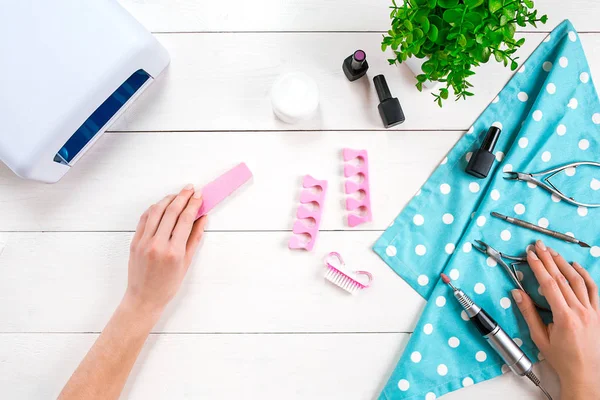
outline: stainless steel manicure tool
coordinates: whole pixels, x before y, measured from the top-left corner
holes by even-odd
[[[526,221],[504,215],[496,212],[492,212],[491,215],[496,218],[503,220],[511,224],[535,231],[540,233],[545,234],[560,240],[571,243],[577,244],[581,247],[588,248],[592,247],[590,245],[574,237],[555,231],[545,228],[539,226]]]
[[[488,256],[501,266],[507,273],[517,288],[528,294],[538,309],[546,311],[550,311],[549,309],[536,303],[528,292],[524,287],[518,277],[516,265],[523,264],[527,264],[527,256],[511,256],[500,252],[481,240],[475,240],[473,246],[475,249]],[[503,260],[506,259],[512,261],[509,265]]]
[[[596,167],[600,167],[600,163],[596,162],[590,162],[587,161],[583,162],[576,162],[568,164],[545,171],[536,173],[516,172],[505,172],[506,176],[504,178],[508,180],[522,181],[530,183],[542,188],[550,193],[555,195],[566,202],[573,205],[587,207],[589,208],[600,207],[600,204],[587,204],[576,201],[573,197],[569,197],[564,194],[550,182],[550,179],[559,173],[571,168],[576,168],[580,166],[585,165]],[[539,176],[540,177],[546,175],[548,175],[540,180],[535,177]]]

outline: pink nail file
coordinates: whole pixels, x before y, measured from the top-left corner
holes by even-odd
[[[348,226],[354,227],[364,223],[372,221],[368,163],[368,155],[366,150],[361,150],[343,149],[343,158],[346,163],[350,161],[358,159],[360,161],[360,165],[345,164],[344,169],[345,178],[356,177],[362,178],[362,182],[356,182],[348,179],[345,184],[345,193],[351,196],[346,199],[346,209],[350,212],[348,215]],[[359,199],[352,196],[358,193],[363,194],[363,198]]]
[[[294,223],[293,232],[296,235],[309,235],[308,242],[301,240],[299,236],[294,236],[289,240],[288,247],[291,249],[300,249],[310,251],[314,248],[321,221],[325,197],[327,189],[327,181],[323,181],[317,180],[309,175],[305,175],[303,182],[304,189],[301,194],[300,199],[301,204],[298,208],[297,213],[298,220]],[[306,207],[306,203],[316,205],[312,210]],[[312,188],[320,189],[315,192]],[[310,225],[306,224],[310,221]]]
[[[233,193],[245,183],[252,178],[252,173],[246,165],[245,163],[241,163],[205,186],[202,190],[203,203],[198,213],[197,218],[207,215],[211,210]]]

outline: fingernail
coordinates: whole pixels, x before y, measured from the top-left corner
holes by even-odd
[[[197,190],[196,188],[192,197],[196,199],[198,199],[202,198],[202,193],[200,189],[198,188]]]
[[[552,256],[557,257],[555,256],[559,256],[559,253],[554,250],[555,249],[549,248],[548,249]]]
[[[520,291],[521,290],[514,289],[516,290],[512,290],[511,293],[513,298],[518,304],[522,303],[523,299],[523,297]]]
[[[575,262],[573,262],[573,264],[574,268],[579,269],[583,269],[583,268],[579,263]]]
[[[536,245],[540,250],[544,251],[548,250],[547,249],[544,243],[540,240],[539,239],[536,243]]]
[[[528,255],[531,259],[535,260],[539,260],[539,259],[535,252],[534,252],[530,250],[528,253]]]
[[[194,188],[193,184],[188,184],[182,189],[185,191],[193,190]]]

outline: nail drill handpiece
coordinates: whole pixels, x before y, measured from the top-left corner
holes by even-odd
[[[528,377],[531,381],[543,391],[547,398],[551,400],[550,396],[541,385],[539,380],[533,372],[533,363],[514,341],[500,326],[497,322],[461,290],[455,287],[448,276],[441,274],[443,282],[452,288],[455,297],[465,311],[471,321],[490,345],[503,360],[506,364],[516,375]]]

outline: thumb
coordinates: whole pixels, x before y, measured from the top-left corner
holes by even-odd
[[[516,303],[528,326],[531,334],[531,338],[539,349],[543,351],[549,343],[549,338],[546,325],[545,325],[536,309],[535,305],[529,296],[521,290],[515,289],[511,293]]]

